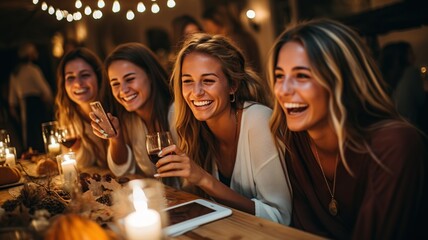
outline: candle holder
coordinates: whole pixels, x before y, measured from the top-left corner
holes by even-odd
[[[0,165],[2,165],[5,163],[6,159],[6,149],[9,145],[10,143],[10,139],[9,135],[6,130],[2,129],[0,129]]]
[[[58,122],[56,121],[52,121],[50,122],[42,123],[42,132],[45,148],[45,152],[49,155],[53,157],[57,156],[57,155],[61,154],[61,150],[60,145],[58,138]]]
[[[148,239],[158,240],[166,238],[162,230],[168,223],[168,219],[166,214],[163,210],[166,206],[166,201],[164,197],[164,189],[162,183],[154,179],[137,179],[131,181],[123,188],[121,192],[118,192],[113,195],[113,202],[118,203],[116,208],[114,209],[115,213],[118,218],[116,219],[121,230],[122,235],[131,240]]]
[[[9,148],[5,148],[5,165],[6,165],[10,167],[15,167],[16,165],[16,148],[14,147],[7,147]]]
[[[58,165],[58,167],[61,178],[62,185],[64,190],[70,193],[75,189],[77,184],[78,178],[78,172],[75,153],[73,152],[69,152],[64,154],[59,155],[56,157]]]

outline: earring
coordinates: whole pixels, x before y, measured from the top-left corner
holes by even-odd
[[[231,93],[233,94],[230,94],[230,102],[232,103],[236,101],[236,97],[235,93]]]

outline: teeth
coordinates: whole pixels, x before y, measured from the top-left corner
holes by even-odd
[[[135,94],[128,96],[122,98],[126,101],[129,101],[135,98],[136,98],[137,94]]]
[[[213,102],[211,101],[205,100],[207,101],[193,101],[193,104],[198,107],[203,106],[209,105],[209,104]]]
[[[288,109],[291,108],[298,108],[307,107],[308,105],[309,104],[297,103],[284,103],[284,107]]]
[[[87,92],[87,88],[80,88],[82,89],[78,89],[73,92],[76,94],[81,94]]]

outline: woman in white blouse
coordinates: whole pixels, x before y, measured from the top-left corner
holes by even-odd
[[[163,149],[159,155],[163,157],[156,165],[158,173],[154,176],[162,178],[174,176],[183,177],[189,185],[225,205],[283,224],[289,224],[291,211],[290,191],[283,170],[285,166],[280,160],[269,127],[271,109],[263,104],[268,104],[267,97],[257,75],[248,68],[241,51],[225,38],[201,33],[192,35],[183,45],[183,49],[179,52],[172,76],[175,99],[175,125],[178,135],[178,144]]]

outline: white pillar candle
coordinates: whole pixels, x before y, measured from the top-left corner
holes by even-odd
[[[147,199],[145,196],[143,191],[138,187],[134,187],[133,192],[133,201],[136,211],[128,215],[125,219],[125,228],[128,240],[158,240],[162,238],[162,233],[160,216],[158,212],[152,209],[147,209]]]
[[[6,163],[5,161],[6,165],[8,165],[10,167],[15,167],[16,163],[14,162],[16,162],[16,158],[15,154],[14,154],[8,151],[10,150],[6,149]]]
[[[48,149],[49,153],[55,154],[59,154],[60,152],[60,144],[56,142],[53,136],[51,136],[50,142],[52,142],[48,145]]]
[[[63,186],[67,191],[71,191],[73,187],[77,180],[76,160],[72,156],[68,154],[64,154],[64,158],[62,164],[61,162],[61,166],[63,174],[64,185]]]

